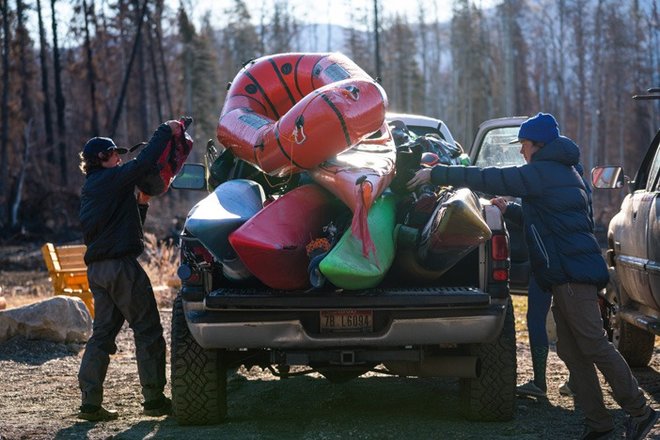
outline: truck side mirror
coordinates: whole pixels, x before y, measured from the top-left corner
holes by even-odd
[[[591,176],[592,185],[596,188],[605,189],[615,189],[622,188],[625,182],[625,178],[622,166],[597,166],[592,169]]]
[[[170,186],[177,189],[183,189],[202,190],[206,189],[206,170],[204,165],[195,163],[186,163],[175,177]]]

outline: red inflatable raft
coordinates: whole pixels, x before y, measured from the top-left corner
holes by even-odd
[[[218,140],[239,158],[251,163],[270,175],[283,176],[315,167],[326,160],[350,148],[379,129],[384,122],[387,100],[384,90],[364,71],[347,57],[339,53],[286,53],[262,57],[250,62],[238,74],[230,86],[219,120],[217,131]]]

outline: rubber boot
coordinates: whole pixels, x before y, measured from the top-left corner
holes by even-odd
[[[532,365],[533,363],[534,381],[535,385],[540,389],[545,392],[547,392],[546,377],[546,371],[547,361],[549,350],[548,346],[532,346],[531,349]]]

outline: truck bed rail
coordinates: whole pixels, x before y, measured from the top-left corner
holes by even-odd
[[[246,309],[250,308],[259,309],[279,309],[296,310],[327,308],[368,308],[372,309],[387,308],[415,308],[488,305],[490,301],[489,295],[475,288],[470,287],[416,288],[380,288],[361,291],[303,292],[274,292],[266,288],[262,289],[231,289],[223,288],[215,290],[206,296],[205,305],[207,309]]]

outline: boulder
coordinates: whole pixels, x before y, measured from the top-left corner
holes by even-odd
[[[41,339],[61,343],[76,342],[85,343],[91,334],[92,326],[92,319],[84,303],[80,298],[68,296],[55,296],[45,300],[25,306],[0,311],[0,342],[3,342],[15,336],[22,336],[28,339]]]

